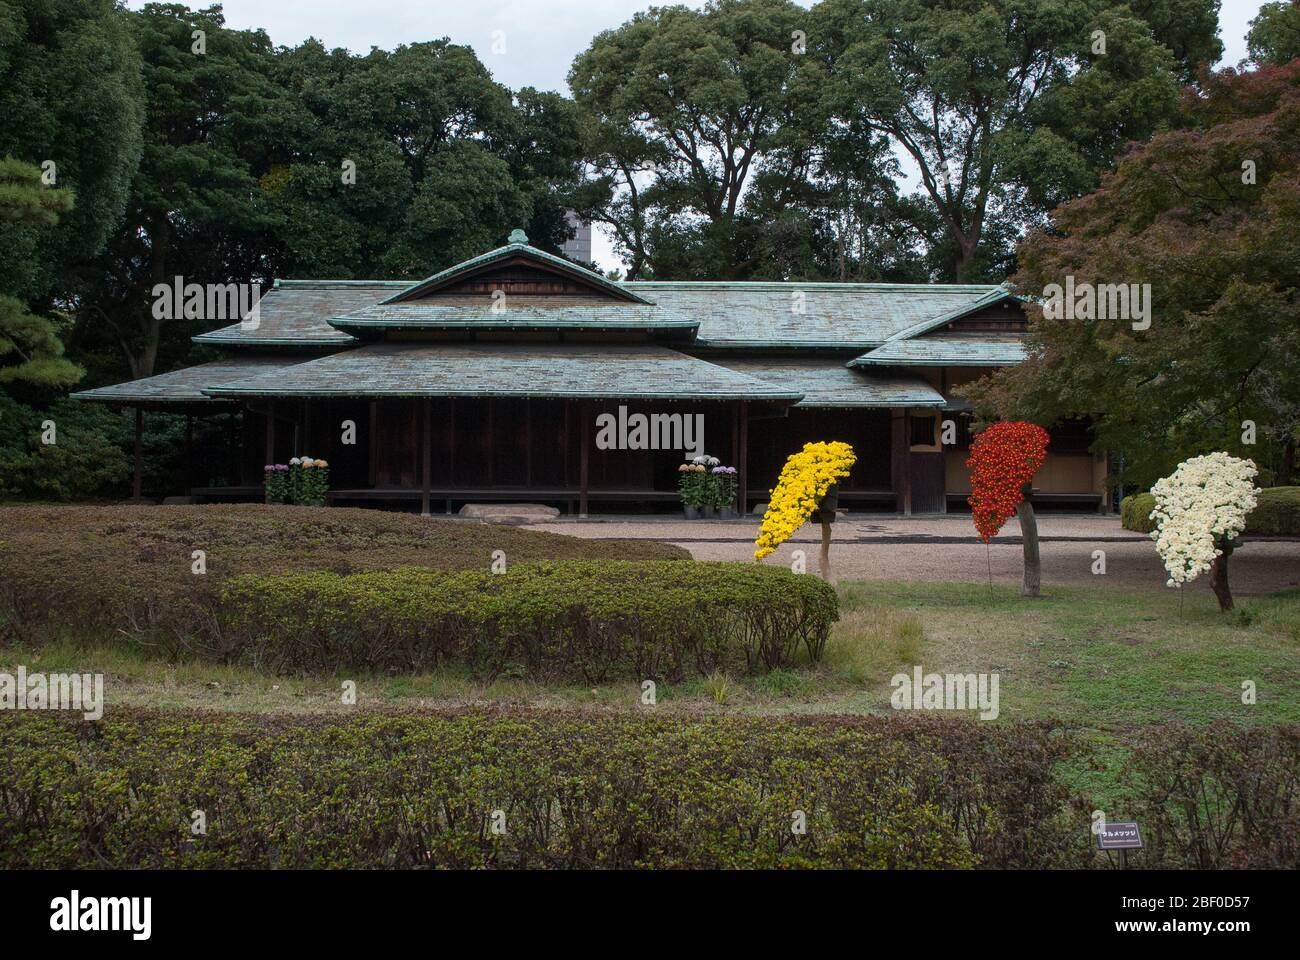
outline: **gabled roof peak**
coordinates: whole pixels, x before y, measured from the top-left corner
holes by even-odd
[[[444,287],[511,260],[523,260],[542,270],[555,274],[621,301],[644,304],[654,304],[650,300],[590,269],[563,257],[552,254],[530,245],[526,233],[521,229],[514,229],[509,236],[507,244],[443,270],[396,293],[382,301],[383,304],[396,304],[423,298]]]

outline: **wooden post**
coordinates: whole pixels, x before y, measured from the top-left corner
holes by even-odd
[[[456,473],[456,401],[453,396],[449,401],[448,448],[448,485],[454,488]],[[451,513],[449,501],[447,512]]]
[[[1230,590],[1228,578],[1228,565],[1229,559],[1237,543],[1225,541],[1220,542],[1219,547],[1223,552],[1211,562],[1210,584],[1218,602],[1221,612],[1233,611],[1234,603]]]
[[[910,410],[905,410],[903,423],[902,464],[903,481],[904,485],[903,496],[904,516],[910,516],[912,512],[912,485],[911,462],[911,417]]]
[[[820,518],[821,534],[821,543],[819,563],[821,578],[828,583],[833,583],[831,574],[829,553],[832,528],[831,521],[824,515]]]
[[[533,407],[531,398],[525,398],[524,402],[525,412],[525,462],[526,486],[532,487],[533,463]]]
[[[589,420],[590,404],[584,401],[580,406],[580,478],[579,517],[585,519],[588,515],[589,448]]]
[[[431,478],[432,412],[432,399],[427,397],[423,401],[423,443],[422,482],[421,515],[426,517],[430,515]]]
[[[748,516],[748,486],[747,449],[749,401],[743,400],[739,402],[738,421],[738,449],[737,460],[738,510],[741,517]]]
[[[133,454],[133,499],[139,501],[142,497],[142,444],[143,422],[143,407],[136,406]]]
[[[377,411],[378,405],[377,401],[373,400],[369,403],[368,472],[369,485],[373,488],[377,485],[377,467],[378,445],[377,422]]]
[[[1021,502],[1017,507],[1017,513],[1021,530],[1023,549],[1023,574],[1022,597],[1039,597],[1041,590],[1041,566],[1039,540],[1035,515],[1028,487]]]
[[[191,497],[194,484],[193,453],[193,414],[187,411],[186,418],[185,445],[185,473],[186,495]]]
[[[275,400],[267,400],[265,412],[265,464],[275,464]]]

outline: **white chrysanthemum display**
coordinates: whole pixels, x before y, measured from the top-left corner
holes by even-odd
[[[1156,503],[1151,515],[1157,527],[1151,534],[1169,576],[1168,586],[1179,587],[1209,570],[1213,560],[1222,553],[1219,543],[1232,540],[1244,530],[1247,515],[1258,503],[1254,481],[1258,471],[1254,462],[1233,457],[1222,451],[1185,460],[1170,476],[1157,481],[1150,490]]]

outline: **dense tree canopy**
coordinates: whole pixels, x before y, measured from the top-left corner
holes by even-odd
[[[1124,456],[1130,478],[1146,485],[1190,455],[1221,449],[1275,468],[1279,482],[1291,479],[1300,424],[1300,175],[1300,62],[1246,73],[1207,74],[1199,91],[1189,90],[1183,103],[1184,127],[1163,133],[1126,156],[1096,191],[1055,210],[1050,230],[1035,231],[1017,251],[1021,267],[1013,282],[1029,297],[1043,297],[1050,284],[1124,284],[1150,284],[1150,326],[1137,330],[1128,314],[1090,319],[1049,319],[1038,304],[1031,310],[1030,359],[969,390],[985,416],[1021,417],[1045,424],[1070,416],[1098,416],[1098,447]]]
[[[1275,0],[1261,6],[1256,18],[1251,21],[1251,28],[1248,37],[1248,47],[1252,60],[1263,65],[1283,65],[1300,56],[1300,2],[1296,0]]]

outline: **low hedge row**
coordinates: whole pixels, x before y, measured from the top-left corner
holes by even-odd
[[[0,715],[0,868],[323,868],[356,867],[738,868],[803,867],[910,868],[1070,866],[1092,861],[1085,810],[1069,813],[1068,793],[1053,775],[1071,741],[1048,725],[993,725],[919,717],[786,719],[622,716],[526,712],[375,714],[339,719],[116,711],[95,724],[47,715]],[[207,833],[192,831],[201,810]]]
[[[321,570],[348,573],[412,567],[486,570],[498,550],[512,563],[575,559],[672,560],[690,564],[690,553],[672,544],[625,541],[596,541],[510,527],[373,510],[244,504],[188,506],[0,507],[0,640],[6,631],[32,643],[49,630],[67,629],[81,636],[134,636],[156,647],[173,649],[210,643],[223,582],[232,576]],[[206,574],[194,575],[195,550],[203,551]]]
[[[1258,491],[1258,503],[1248,516],[1244,535],[1249,536],[1300,536],[1300,486],[1263,488]],[[1155,497],[1148,492],[1126,496],[1121,502],[1121,520],[1123,528],[1139,532],[1150,533],[1156,528],[1151,513],[1155,506]]]
[[[564,561],[510,566],[507,572],[404,570],[344,575],[322,572],[275,576],[246,575],[230,579],[222,591],[215,653],[228,661],[242,661],[272,672],[364,668],[384,670],[425,670],[446,662],[466,663],[477,675],[490,678],[509,671],[540,677],[679,679],[692,670],[706,674],[715,669],[753,670],[792,665],[798,657],[819,660],[839,610],[834,589],[819,579],[768,566],[719,563]]]

